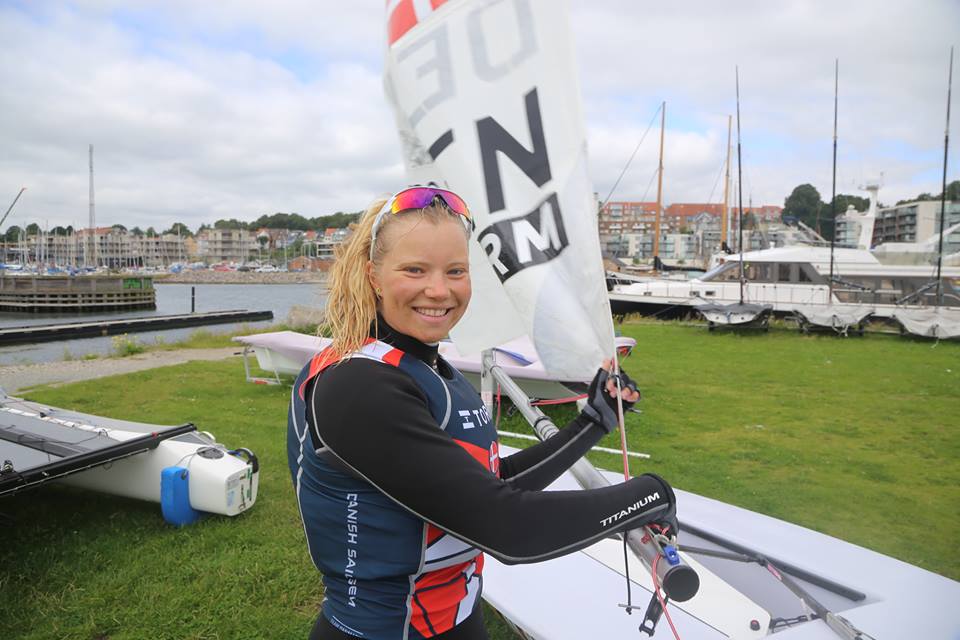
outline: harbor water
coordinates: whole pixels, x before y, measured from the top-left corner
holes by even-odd
[[[228,310],[273,311],[274,320],[241,324],[227,324],[144,332],[129,334],[129,338],[148,345],[161,341],[169,343],[185,339],[194,332],[200,330],[216,333],[228,333],[244,326],[264,329],[275,323],[284,322],[293,306],[323,308],[326,300],[326,290],[319,284],[265,284],[233,285],[211,284],[163,284],[155,286],[157,307],[155,311],[139,311],[79,314],[51,313],[46,314],[0,313],[1,328],[90,321],[189,313],[191,309],[191,288],[195,289],[195,312],[224,311]],[[111,353],[114,336],[88,338],[0,347],[0,365],[11,365],[58,361],[69,358],[80,358],[92,354],[101,356]]]

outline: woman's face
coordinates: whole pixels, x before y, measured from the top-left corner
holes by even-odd
[[[387,250],[379,265],[369,264],[370,280],[375,289],[380,289],[379,309],[385,321],[394,329],[426,343],[435,343],[446,337],[465,312],[471,296],[467,239],[461,221],[452,215],[438,223],[415,215],[410,215],[391,222],[387,229]]]

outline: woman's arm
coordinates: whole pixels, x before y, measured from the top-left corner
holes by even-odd
[[[605,430],[582,414],[580,414],[553,436],[544,441],[501,459],[501,477],[514,487],[522,489],[537,490],[543,489],[556,479],[588,451],[606,434]]]
[[[427,408],[423,394],[406,374],[384,364],[363,360],[350,360],[325,373],[308,395],[309,419],[314,444],[324,447],[344,465],[414,515],[487,552],[504,563],[524,563],[545,560],[581,549],[613,533],[673,516],[676,501],[670,486],[654,475],[644,475],[618,485],[591,491],[533,491],[513,486],[490,473],[436,425]]]
[[[503,459],[501,463],[501,476],[518,488],[539,490],[547,486],[571,466],[605,435],[617,428],[619,422],[616,411],[616,394],[621,393],[624,409],[630,408],[640,397],[635,384],[625,373],[621,373],[622,390],[618,388],[608,371],[611,363],[607,360],[591,382],[584,411],[559,432],[545,441]]]

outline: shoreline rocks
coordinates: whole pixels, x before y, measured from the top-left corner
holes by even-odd
[[[260,273],[252,271],[247,272],[235,271],[217,271],[207,270],[185,271],[175,274],[158,274],[154,276],[154,284],[165,284],[169,283],[186,284],[322,284],[326,282],[326,274],[322,272],[274,272]]]

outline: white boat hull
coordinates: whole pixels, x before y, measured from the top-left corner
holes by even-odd
[[[875,640],[956,640],[960,635],[960,617],[955,610],[960,598],[960,583],[878,553],[802,527],[678,489],[678,513],[681,523],[680,546],[712,546],[682,529],[685,525],[702,529],[781,562],[787,563],[866,595],[858,601],[802,581],[801,585],[833,612],[841,615]],[[626,583],[623,574],[623,546],[619,541],[606,540],[579,552],[543,563],[508,566],[487,557],[484,570],[484,598],[529,637],[556,640],[592,638],[637,638],[642,615],[652,592],[652,579],[639,563],[631,562],[632,601],[639,610],[628,616],[619,604],[626,602]],[[771,616],[786,617],[808,613],[798,599],[759,566],[697,556],[701,578],[701,592],[687,603],[668,603],[668,610],[683,640],[714,640],[720,638],[759,638],[770,634],[767,624]],[[839,637],[818,619],[779,629],[773,637],[786,639],[835,640]],[[547,490],[579,489],[571,474],[565,474]],[[673,638],[665,617],[661,619],[653,638]],[[622,475],[603,472],[613,484],[622,481]],[[503,456],[513,451],[502,446]],[[755,619],[761,629],[750,628]],[[714,583],[714,576],[727,585]]]
[[[67,485],[114,495],[161,503],[161,474],[167,467],[178,466],[188,470],[188,490],[190,506],[198,511],[229,516],[238,515],[253,506],[257,499],[259,472],[251,461],[231,454],[208,433],[192,432],[160,441],[153,449],[65,476],[57,481]],[[39,420],[88,434],[93,438],[106,438],[115,443],[126,442],[160,430],[159,425],[119,420],[61,409],[15,398],[4,398],[0,410],[28,419]]]
[[[189,506],[198,511],[229,516],[236,516],[254,505],[257,497],[259,476],[246,461],[226,453],[217,459],[202,458],[195,452],[204,445],[172,439],[160,443],[156,449],[66,477],[61,482],[68,485],[118,496],[161,503],[161,472],[169,466],[181,466],[189,470]],[[116,437],[119,433],[114,429],[110,437]]]
[[[590,379],[570,380],[560,380],[546,373],[530,340],[525,337],[510,341],[495,350],[496,363],[510,375],[530,398],[554,400],[573,397],[585,389]],[[244,344],[246,350],[252,350],[261,369],[274,373],[274,380],[249,377],[251,381],[266,382],[279,381],[279,375],[297,375],[313,355],[330,345],[330,339],[288,331],[234,337],[234,341]],[[463,356],[452,342],[440,342],[439,354],[468,378],[478,391],[481,362],[479,355]],[[618,349],[629,350],[637,343],[633,338],[617,337],[616,344]]]

